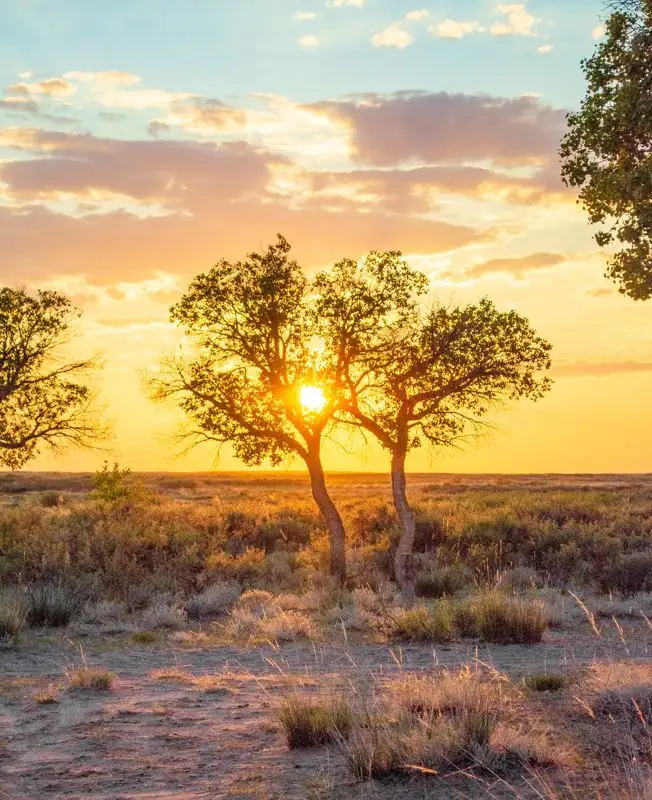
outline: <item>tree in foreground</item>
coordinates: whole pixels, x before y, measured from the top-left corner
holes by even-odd
[[[80,315],[67,298],[54,291],[39,291],[34,297],[22,289],[0,288],[0,464],[16,470],[38,455],[42,445],[56,450],[69,445],[88,447],[104,433],[92,408],[92,393],[86,382],[95,365],[92,360],[64,362],[60,359],[60,349],[70,338],[72,322]]]
[[[646,300],[652,295],[652,92],[652,0],[619,0],[611,5],[613,11],[606,24],[606,34],[591,57],[582,61],[582,68],[588,83],[586,95],[579,112],[568,115],[568,130],[561,146],[562,176],[566,184],[580,189],[579,200],[588,213],[590,222],[601,226],[595,237],[598,246],[612,248],[606,275],[620,285],[620,291],[636,299]]]
[[[290,258],[290,245],[282,236],[263,253],[250,253],[243,262],[220,261],[208,272],[198,275],[178,304],[171,309],[171,320],[182,327],[192,346],[192,355],[165,360],[160,375],[151,382],[155,399],[176,398],[190,425],[184,435],[189,447],[205,442],[232,445],[235,455],[248,465],[260,465],[267,461],[275,467],[293,455],[301,458],[308,468],[313,496],[329,530],[331,573],[342,583],[346,574],[343,521],[327,489],[321,455],[323,437],[331,425],[338,400],[337,374],[326,372],[319,361],[319,355],[311,345],[311,323],[307,299],[308,283],[298,263]]]
[[[407,303],[410,325],[404,325],[405,319],[397,318],[389,336],[383,336],[376,351],[368,347],[370,357],[365,361],[351,359],[344,368],[347,393],[341,403],[347,421],[374,435],[391,456],[391,479],[394,505],[401,524],[402,532],[395,558],[395,577],[408,604],[414,598],[414,584],[410,565],[415,536],[415,517],[407,497],[405,469],[407,453],[423,445],[448,446],[461,442],[480,429],[488,412],[505,401],[521,397],[540,398],[551,386],[544,373],[550,366],[550,345],[536,334],[526,319],[515,312],[499,312],[487,298],[478,304],[450,309],[437,305],[423,319],[414,319],[415,307]],[[318,281],[322,294],[318,301],[328,348],[336,352],[341,348],[338,319],[345,319],[353,312],[340,307],[329,319],[329,310],[337,308],[332,298],[347,298],[354,309],[359,304],[354,298],[366,295],[373,298],[373,289],[363,268],[347,275],[346,286],[337,274],[319,276]]]

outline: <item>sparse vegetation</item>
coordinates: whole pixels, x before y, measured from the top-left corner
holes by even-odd
[[[73,617],[82,605],[82,598],[77,585],[60,580],[58,581],[44,581],[30,585],[27,590],[27,618],[30,625],[39,626],[64,627],[70,623]]]
[[[284,701],[279,711],[279,720],[285,732],[289,748],[300,748],[320,746],[349,735],[353,722],[353,712],[349,701],[345,698],[334,697],[323,699],[294,695]]]
[[[542,602],[524,600],[497,594],[489,594],[474,600],[473,608],[477,618],[477,628],[480,635],[487,641],[499,644],[535,644],[540,642],[549,623],[549,617]]]
[[[568,684],[568,680],[567,676],[559,673],[538,673],[527,676],[524,680],[524,685],[529,689],[536,692],[555,692],[565,688]]]
[[[39,705],[48,705],[58,703],[59,701],[60,690],[56,685],[52,683],[34,695],[34,701]]]
[[[104,668],[83,666],[79,668],[74,669],[67,674],[68,686],[73,689],[106,690],[111,688],[116,678],[114,673]]]
[[[28,608],[26,600],[23,594],[17,590],[13,589],[2,589],[0,592],[0,642],[5,641],[16,642],[27,622]]]

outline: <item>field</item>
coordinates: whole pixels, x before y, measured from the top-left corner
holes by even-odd
[[[127,476],[93,493],[92,475],[20,473],[0,475],[0,798],[491,798],[652,798],[652,661],[652,476],[506,476],[412,475],[408,487],[418,512],[416,608],[407,611],[398,604],[392,577],[392,555],[398,532],[385,475],[330,475],[329,484],[347,527],[349,584],[341,590],[326,577],[328,543],[302,474],[154,474]]]

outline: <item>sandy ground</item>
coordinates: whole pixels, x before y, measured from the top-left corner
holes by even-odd
[[[276,709],[288,691],[361,690],[378,678],[390,680],[404,670],[430,670],[478,659],[514,676],[614,659],[647,659],[652,651],[652,631],[630,622],[624,645],[614,627],[598,639],[589,633],[547,632],[544,643],[534,646],[413,646],[293,644],[278,648],[190,647],[168,642],[152,646],[133,645],[125,636],[73,639],[64,633],[35,633],[17,648],[0,650],[0,797],[9,800],[36,800],[40,798],[148,798],[242,798],[298,800],[305,798],[422,798],[515,796],[496,787],[487,796],[486,789],[462,778],[447,782],[420,777],[408,782],[354,785],[334,752],[326,748],[289,752],[276,719]],[[51,682],[65,685],[65,673],[82,664],[108,667],[118,675],[111,691],[62,690],[57,704],[37,705],[33,695]],[[156,681],[150,674],[154,670],[174,668],[198,676],[217,676],[219,685],[206,688],[187,681]]]

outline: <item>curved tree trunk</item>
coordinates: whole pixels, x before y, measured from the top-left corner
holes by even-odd
[[[327,525],[330,545],[330,574],[337,579],[340,586],[344,585],[346,578],[345,533],[342,519],[336,507],[327,490],[324,473],[319,454],[312,454],[307,462],[311,483],[312,495]]]
[[[394,505],[401,525],[402,531],[395,557],[395,577],[400,589],[403,602],[408,606],[413,606],[415,598],[414,561],[413,551],[416,527],[415,517],[413,511],[408,502],[406,488],[405,464],[406,450],[398,450],[392,454],[391,473],[392,489]]]

